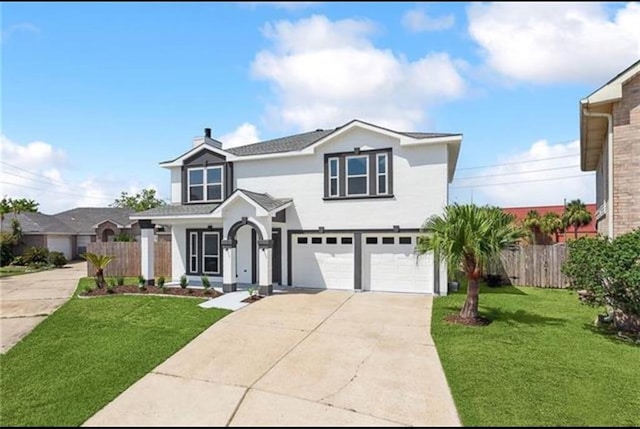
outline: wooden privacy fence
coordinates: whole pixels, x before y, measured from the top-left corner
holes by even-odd
[[[562,265],[566,258],[567,250],[565,244],[556,244],[554,245],[525,245],[514,251],[509,250],[503,251],[500,262],[491,263],[488,273],[499,274],[509,280],[512,285],[519,286],[531,286],[547,288],[567,288],[568,281],[561,271]]]
[[[101,243],[89,243],[87,246],[87,252],[104,255],[111,255],[116,257],[107,267],[104,274],[106,276],[138,276],[141,272],[141,251],[139,242],[103,242]],[[155,250],[154,261],[154,269],[155,277],[164,276],[168,278],[171,276],[171,243],[168,241],[159,241],[154,243]],[[94,276],[95,270],[91,264],[87,263],[87,272],[88,276]]]

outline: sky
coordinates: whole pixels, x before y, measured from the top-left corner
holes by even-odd
[[[213,136],[230,147],[317,129],[336,127],[356,118],[398,130],[463,133],[463,140],[455,179],[450,186],[450,202],[500,205],[504,207],[563,204],[565,198],[595,202],[595,174],[579,171],[579,102],[640,57],[640,3],[466,3],[410,2],[324,3],[320,2],[210,3],[104,3],[2,3],[1,68],[0,194],[15,198],[24,197],[36,200],[45,214],[82,206],[107,206],[124,191],[133,193],[152,186],[162,198],[169,199],[170,172],[157,165],[190,149],[193,137],[202,135],[205,127],[213,128]]]

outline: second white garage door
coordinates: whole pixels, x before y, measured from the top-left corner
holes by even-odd
[[[59,236],[49,235],[47,238],[47,246],[50,251],[55,251],[62,252],[67,259],[71,259],[72,255],[71,236]]]
[[[354,289],[354,262],[353,235],[325,235],[294,235],[292,241],[292,285],[296,287],[321,288],[350,290]]]
[[[433,293],[434,289],[433,260],[432,254],[418,255],[414,253],[416,238],[416,234],[363,234],[363,275],[362,282],[363,290],[395,292]]]

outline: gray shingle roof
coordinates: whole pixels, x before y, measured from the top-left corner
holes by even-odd
[[[11,221],[15,216],[20,223],[23,233],[40,233],[44,234],[49,233],[60,233],[75,234],[72,228],[54,216],[41,213],[21,213],[16,216],[12,212],[4,215],[1,225],[2,231],[11,231]]]
[[[226,151],[238,156],[243,156],[297,151],[305,148],[335,131],[334,128],[330,130],[319,130],[285,137],[228,149]]]
[[[243,189],[237,189],[237,191],[241,191],[255,202],[266,210],[271,211],[276,209],[292,201],[292,198],[275,198],[266,193],[258,193],[250,191]]]
[[[155,216],[169,216],[192,215],[209,214],[220,204],[191,204],[189,205],[167,205],[136,213],[131,214],[137,217],[146,216],[152,217]]]
[[[66,224],[75,232],[79,234],[95,234],[95,230],[93,226],[105,220],[109,219],[121,225],[127,226],[132,223],[129,219],[130,214],[134,213],[131,209],[108,207],[80,207],[55,214],[54,217]]]

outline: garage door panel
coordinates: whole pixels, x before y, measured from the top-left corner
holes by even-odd
[[[48,236],[47,241],[47,246],[50,251],[57,251],[63,253],[67,259],[71,259],[72,255],[71,237],[67,236]]]
[[[292,285],[298,287],[340,289],[349,290],[353,289],[354,263],[353,246],[349,244],[326,244],[326,237],[322,237],[323,244],[311,244],[311,236],[302,236],[307,238],[307,243],[298,243],[296,238],[292,244],[292,255],[293,273]],[[338,243],[340,243],[340,236],[338,236]]]

